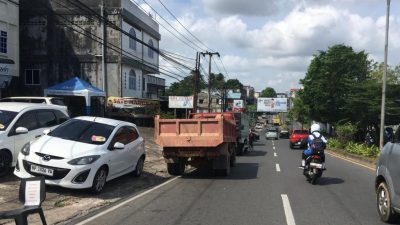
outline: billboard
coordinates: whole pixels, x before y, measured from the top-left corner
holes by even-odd
[[[243,100],[233,100],[233,111],[236,112],[243,112],[244,110],[244,105]]]
[[[258,98],[257,101],[257,112],[287,112],[287,98]]]
[[[193,96],[169,96],[169,108],[177,108],[188,109],[192,109],[193,107]]]

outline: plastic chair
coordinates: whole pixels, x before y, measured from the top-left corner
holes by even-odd
[[[45,181],[44,177],[34,177],[32,178],[22,179],[20,184],[19,195],[19,201],[24,204],[23,208],[0,212],[0,219],[14,219],[16,225],[27,225],[27,215],[38,213],[40,216],[43,225],[47,225],[43,211],[41,205],[44,200],[46,196],[45,185]],[[39,193],[39,198],[32,202],[32,196],[37,196]],[[39,190],[36,189],[39,188]]]

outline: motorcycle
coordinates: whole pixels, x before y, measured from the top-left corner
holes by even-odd
[[[311,155],[306,158],[306,164],[303,170],[303,173],[305,177],[306,177],[308,182],[314,185],[315,185],[318,178],[322,176],[323,170],[325,169],[323,163],[323,152],[318,152]]]

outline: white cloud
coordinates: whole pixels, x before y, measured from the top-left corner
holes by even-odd
[[[258,90],[270,86],[282,91],[295,87],[299,87],[299,79],[304,76],[312,55],[335,44],[345,44],[353,47],[355,51],[365,50],[375,60],[382,61],[384,40],[385,22],[384,9],[378,16],[364,15],[353,8],[346,8],[346,0],[326,0],[323,4],[316,0],[304,0],[300,2],[296,0],[288,0],[284,1],[295,5],[287,14],[279,17],[260,17],[260,26],[255,26],[242,16],[255,9],[244,6],[240,12],[235,12],[232,7],[239,4],[237,0],[228,2],[234,5],[230,8],[231,16],[219,17],[206,16],[200,17],[193,11],[187,12],[180,17],[180,21],[184,23],[188,29],[211,48],[221,53],[221,58],[230,74],[231,78],[238,78],[242,83],[252,85]],[[400,17],[393,13],[390,23],[389,62],[398,64],[400,60]],[[161,47],[166,49],[173,50],[191,57],[196,54],[167,33],[162,33]],[[206,8],[215,6],[214,10],[226,10],[220,8],[227,0],[214,1],[210,0],[201,0]],[[375,4],[378,0],[366,0],[363,4],[369,6]],[[355,6],[355,1],[351,0],[347,3]],[[175,21],[176,28],[181,30]]]
[[[277,9],[276,0],[252,0],[251,2],[247,1],[239,0],[201,0],[207,10],[225,14],[234,15],[262,16],[273,14]]]

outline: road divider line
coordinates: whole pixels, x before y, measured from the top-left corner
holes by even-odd
[[[295,222],[293,214],[288,197],[286,194],[281,194],[281,196],[283,204],[285,214],[287,225],[295,225]]]
[[[280,165],[278,164],[276,164],[276,170],[277,172],[281,172],[280,167]]]
[[[339,155],[327,152],[324,152],[327,154],[333,157],[338,158],[351,163],[355,164],[368,169],[374,171],[375,171],[375,168],[362,164],[350,159],[343,157]]]
[[[277,157],[277,153],[275,151],[274,153],[274,157]]]
[[[275,150],[275,146],[273,146],[273,150]]]
[[[132,197],[118,204],[103,211],[76,224],[77,225],[82,225],[94,220],[97,218],[102,216],[110,212],[115,210],[120,207],[141,197],[147,194],[164,186],[180,178],[182,176],[178,176],[156,186],[142,193]]]

